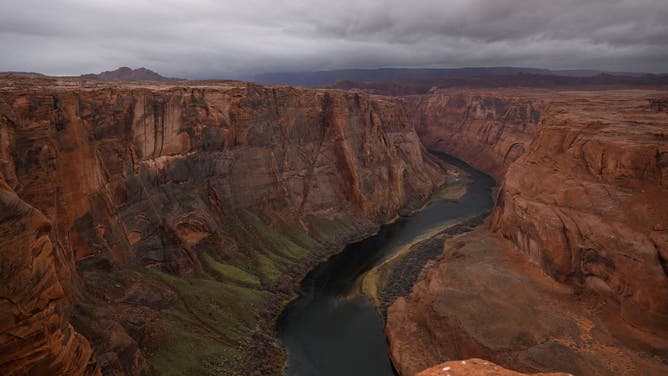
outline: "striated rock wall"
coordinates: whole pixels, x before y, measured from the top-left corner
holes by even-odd
[[[668,166],[664,160],[668,154],[667,115],[650,110],[642,98],[603,98],[574,99],[569,101],[555,100],[550,115],[545,117],[535,140],[530,149],[509,168],[502,185],[491,226],[511,240],[547,273],[559,281],[579,284],[613,297],[619,302],[623,318],[633,324],[663,333],[668,333],[668,209],[668,179]]]
[[[44,215],[18,197],[0,175],[0,257],[0,367],[3,375],[49,374],[78,375],[99,375],[100,371],[94,359],[93,351],[87,340],[75,331],[66,319],[65,311],[68,307],[63,286],[58,279],[57,266],[58,252],[63,252],[51,239],[52,230],[51,223]]]
[[[424,270],[409,296],[397,300],[388,310],[386,330],[394,362],[402,374],[411,374],[444,360],[481,357],[523,372],[566,371],[578,374],[665,374],[668,355],[668,270],[665,256],[668,245],[668,189],[666,185],[668,145],[668,119],[655,98],[665,96],[664,92],[634,90],[555,92],[509,90],[497,90],[498,102],[528,103],[541,110],[539,121],[531,127],[504,126],[501,120],[470,120],[473,106],[448,104],[458,95],[435,92],[432,97],[406,99],[417,106],[421,120],[418,130],[428,146],[455,155],[495,175],[501,182],[489,228],[446,242],[442,260]],[[520,139],[524,149],[510,162],[502,156]],[[499,129],[500,139],[488,138],[487,129]],[[493,94],[487,91],[478,93],[480,97]]]
[[[635,91],[583,92],[559,92],[529,91],[523,95],[518,89],[499,91],[495,96],[489,92],[458,94],[437,91],[426,97],[408,99],[417,107],[420,118],[419,132],[427,147],[451,153],[502,180],[492,224],[493,229],[510,239],[548,274],[559,280],[586,286],[615,296],[630,322],[663,330],[668,329],[668,280],[666,269],[668,203],[664,198],[668,192],[666,184],[668,145],[665,130],[668,119],[657,107],[656,93]]]
[[[184,372],[206,372],[222,368],[231,374],[244,374],[254,364],[258,373],[281,365],[270,332],[271,317],[292,289],[292,283],[313,261],[406,209],[420,205],[446,179],[442,168],[422,147],[404,105],[391,100],[346,92],[270,87],[231,82],[188,87],[115,85],[74,80],[28,79],[2,82],[0,86],[0,169],[8,193],[12,190],[49,226],[48,237],[40,231],[40,242],[57,244],[62,260],[39,259],[54,286],[42,294],[40,285],[15,280],[31,296],[49,295],[39,308],[51,312],[56,298],[74,303],[73,323],[91,342],[105,374],[137,374],[150,368]],[[66,356],[79,347],[63,367],[84,369],[92,357],[84,339],[70,328],[65,311],[51,318],[62,326],[69,347],[48,343],[47,350]],[[1,255],[9,261],[31,254],[28,239]],[[6,223],[20,237],[31,239],[36,233],[9,216]],[[22,356],[17,346],[4,347],[2,359]],[[9,335],[18,324],[3,319],[3,335]],[[39,362],[30,353],[24,364]],[[16,290],[6,296],[15,300]],[[3,278],[14,279],[3,270]]]
[[[422,141],[428,149],[445,152],[465,161],[473,166],[498,178],[502,177],[509,166],[523,154],[536,135],[541,117],[547,106],[544,100],[523,96],[519,93],[510,92],[506,95],[482,91],[478,92],[434,90],[427,95],[404,98],[413,109],[412,114],[416,117],[417,131]]]

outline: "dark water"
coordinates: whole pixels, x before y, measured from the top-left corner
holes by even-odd
[[[300,296],[288,305],[279,319],[277,328],[282,345],[286,348],[288,355],[286,374],[291,376],[330,375],[395,375],[388,354],[388,349],[383,330],[383,324],[371,302],[362,297],[349,298],[359,278],[402,246],[410,243],[423,234],[453,220],[470,218],[490,211],[493,203],[491,193],[495,183],[492,178],[453,158],[443,154],[433,153],[468,173],[470,181],[466,195],[458,201],[435,201],[413,216],[400,218],[395,222],[382,226],[378,234],[359,242],[348,245],[343,251],[313,269],[302,282]]]

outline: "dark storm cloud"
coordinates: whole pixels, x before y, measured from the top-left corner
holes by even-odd
[[[509,65],[554,68],[580,68],[664,72],[668,70],[668,1],[664,0],[370,0],[295,0],[277,1],[263,0],[225,1],[203,0],[180,1],[136,0],[102,1],[81,0],[21,1],[0,0],[0,70],[38,71],[53,74],[75,74],[105,70],[123,65],[148,67],[167,75],[193,77],[236,76],[265,71],[330,69],[358,67],[401,66],[439,67]]]

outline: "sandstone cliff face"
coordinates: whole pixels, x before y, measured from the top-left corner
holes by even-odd
[[[0,174],[0,270],[0,367],[3,375],[47,374],[92,375],[101,374],[94,360],[92,349],[87,340],[77,333],[66,320],[63,312],[67,306],[63,287],[59,281],[56,261],[58,249],[51,240],[51,223],[37,210],[20,199],[4,181]]]
[[[442,168],[423,149],[403,105],[385,99],[350,93],[226,83],[185,88],[164,86],[79,86],[80,81],[44,79],[0,84],[2,176],[21,200],[41,211],[52,225],[51,237],[72,267],[59,267],[55,261],[43,261],[74,306],[74,326],[91,341],[102,370],[108,374],[136,374],[150,367],[196,372],[224,369],[247,374],[248,365],[257,365],[256,373],[274,367],[279,353],[269,336],[272,315],[292,289],[292,284],[313,261],[404,209],[417,206],[445,180]],[[16,230],[20,236],[35,236],[27,230]],[[68,329],[64,314],[55,316]],[[16,325],[3,322],[7,333]],[[29,255],[29,246],[15,250]]]
[[[539,98],[528,98],[518,93],[509,93],[509,95],[499,95],[493,92],[440,91],[436,90],[424,96],[408,97],[406,100],[410,105],[416,118],[417,130],[422,141],[428,149],[437,150],[451,154],[479,169],[499,178],[503,176],[509,165],[522,155],[532,141],[536,134],[541,116],[546,107],[545,102]]]
[[[489,91],[458,95],[446,92],[432,92],[433,98],[407,98],[417,108],[421,123],[418,129],[428,147],[453,154],[494,175],[502,182],[489,226],[496,235],[482,229],[478,239],[466,238],[446,242],[445,258],[432,269],[426,269],[408,298],[398,300],[388,309],[387,332],[394,362],[403,374],[412,374],[444,360],[483,357],[507,367],[527,372],[546,370],[568,371],[578,374],[665,374],[668,355],[668,279],[666,261],[668,210],[666,168],[668,118],[657,100],[666,94],[650,91],[568,92],[525,91],[497,90],[498,102],[520,103],[541,110],[534,126],[505,125],[493,116],[486,120],[476,119],[473,99],[458,103],[451,98],[473,98],[494,95]],[[540,268],[540,273],[510,255],[515,251]],[[523,146],[512,159],[504,158],[515,144]],[[488,129],[496,129],[499,139],[488,137]],[[541,272],[564,284],[547,282]]]
[[[535,141],[526,153],[509,168],[498,197],[492,227],[514,242],[520,250],[556,280],[579,284],[612,296],[619,302],[624,320],[659,333],[668,334],[668,203],[668,166],[664,160],[668,155],[668,137],[665,132],[668,121],[666,114],[652,111],[643,98],[603,98],[592,99],[554,100],[550,115],[543,120]]]
[[[437,91],[426,97],[409,99],[417,109],[420,124],[417,129],[427,147],[450,153],[495,176],[503,182],[492,225],[557,280],[573,282],[610,293],[620,301],[629,321],[663,330],[668,329],[668,281],[665,270],[668,211],[666,177],[667,140],[665,130],[668,120],[657,104],[656,94],[630,91],[610,92],[549,93],[542,91],[531,91],[524,94],[516,90],[499,90],[496,96],[489,92],[458,94]]]
[[[574,293],[571,288],[548,277],[515,248],[514,244],[482,226],[472,232],[446,239],[442,258],[423,270],[410,295],[396,300],[388,309],[386,330],[392,358],[401,375],[412,375],[447,360],[481,358],[519,372],[563,372],[579,375],[664,375],[668,369],[668,340],[663,336],[651,334],[633,327],[619,318],[618,307],[615,303],[585,290]]]

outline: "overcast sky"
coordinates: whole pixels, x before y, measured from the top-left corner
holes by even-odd
[[[514,66],[548,68],[588,68],[631,71],[668,72],[668,0],[241,0],[106,0],[0,0],[0,71],[33,71],[51,74],[77,74],[115,69],[120,66],[147,67],[164,75],[191,78],[236,77],[270,71],[328,70],[342,68],[411,67]]]

